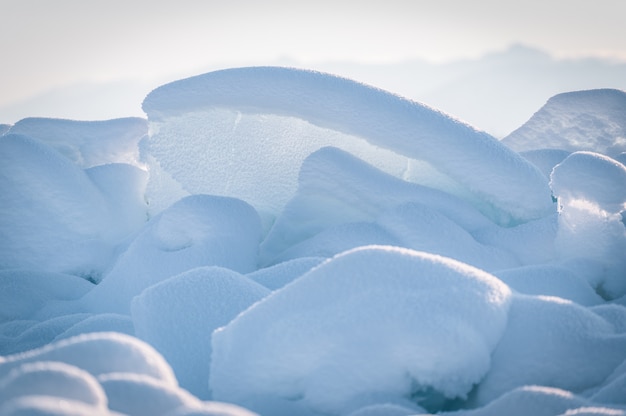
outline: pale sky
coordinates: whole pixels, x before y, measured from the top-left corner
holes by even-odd
[[[540,48],[558,57],[600,56],[626,60],[626,0],[533,0],[523,1],[489,0],[432,0],[338,1],[320,0],[303,2],[280,0],[259,1],[245,0],[0,0],[0,122],[7,122],[2,116],[3,107],[56,88],[83,83],[141,80],[146,83],[172,80],[200,73],[208,67],[270,64],[282,58],[289,58],[304,64],[334,60],[365,62],[390,62],[419,58],[438,62],[464,58],[476,58],[486,53],[504,49],[515,43]]]

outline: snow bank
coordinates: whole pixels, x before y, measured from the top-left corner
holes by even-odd
[[[559,203],[559,228],[555,243],[559,257],[564,260],[574,260],[573,267],[579,267],[581,261],[590,261],[598,264],[598,272],[586,274],[588,279],[603,296],[613,299],[626,295],[626,230],[623,214],[626,210],[626,167],[610,158],[593,152],[574,152],[553,169],[550,184]]]
[[[40,142],[25,136],[10,134],[0,139],[0,230],[0,269],[21,268],[73,274],[89,277],[97,277],[111,260],[114,247],[122,236],[124,230],[120,230],[107,206],[104,196],[81,169],[53,149]]]
[[[148,133],[147,123],[145,119],[132,117],[100,121],[82,121],[46,118],[27,118],[19,121],[11,127],[8,133],[24,135],[34,138],[53,148],[83,169],[99,165],[113,163],[124,163],[139,166],[139,153],[138,144],[140,139]]]
[[[615,326],[601,316],[582,306],[553,297],[529,296],[515,295],[511,304],[507,327],[493,354],[491,368],[474,392],[473,403],[480,405],[486,405],[503,394],[516,388],[528,385],[540,385],[558,388],[576,393],[580,393],[603,382],[626,358],[626,331],[616,331]]]
[[[130,244],[126,251],[121,255],[100,284],[82,298],[81,303],[86,310],[130,314],[130,300],[147,288],[172,276],[197,267],[212,265],[226,267],[239,272],[246,273],[256,269],[258,245],[260,240],[261,229],[258,215],[254,209],[243,201],[231,198],[205,195],[194,195],[181,200],[150,221]]]
[[[148,115],[151,134],[145,145],[147,160],[166,172],[188,192],[234,196],[245,200],[261,211],[275,216],[295,191],[297,172],[303,160],[317,149],[330,145],[343,148],[397,176],[419,181],[467,196],[502,223],[523,221],[542,217],[552,210],[549,190],[545,179],[535,167],[488,135],[423,105],[353,81],[317,72],[277,67],[254,67],[218,71],[174,82],[155,89],[144,99],[143,108]],[[156,187],[150,187],[153,200],[170,198]]]
[[[185,272],[150,287],[132,300],[131,310],[137,336],[147,342],[159,351],[173,368],[180,385],[199,397],[208,398],[208,379],[211,354],[211,333],[217,328],[227,324],[239,313],[255,302],[268,295],[270,291],[242,275],[231,270],[218,267],[202,267]]]
[[[242,404],[262,413],[278,414],[300,412],[308,408],[331,414],[341,414],[371,404],[371,397],[391,403],[412,399],[422,405],[436,407],[447,398],[464,397],[489,369],[491,352],[498,342],[506,324],[510,290],[492,275],[450,259],[400,248],[373,246],[353,250],[333,258],[254,305],[224,327],[214,332],[210,384],[215,399]],[[250,348],[250,340],[254,340],[254,348]]]
[[[559,149],[571,152],[582,151],[591,151],[600,153],[610,156],[615,156],[622,152],[626,151],[626,92],[613,89],[599,89],[595,90],[568,92],[554,96],[522,126],[501,141],[516,151],[526,151],[538,149]]]

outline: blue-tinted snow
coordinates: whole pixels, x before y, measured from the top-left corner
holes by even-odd
[[[554,98],[560,111],[543,113],[543,127],[567,120],[573,127],[560,132],[573,147],[560,150],[534,146],[520,156],[483,133],[423,105],[356,83],[324,74],[276,68],[252,68],[223,71],[176,82],[155,90],[145,101],[151,131],[143,118],[95,122],[43,119],[23,119],[0,138],[0,414],[120,415],[139,414],[250,416],[253,412],[233,404],[201,400],[231,399],[268,415],[404,415],[459,409],[457,415],[558,414],[624,415],[626,308],[624,153],[606,155],[623,144],[619,121],[621,92],[594,91]]]
[[[401,177],[408,177],[466,194],[498,221],[504,223],[526,221],[541,217],[552,209],[547,181],[534,166],[489,135],[422,104],[346,79],[318,72],[277,67],[253,67],[218,71],[174,82],[155,89],[144,100],[143,107],[148,115],[151,132],[147,152],[187,191],[214,193],[238,197],[265,211],[276,214],[295,190],[297,171],[303,159],[320,147],[332,145],[347,149]],[[156,190],[153,199],[166,198]]]

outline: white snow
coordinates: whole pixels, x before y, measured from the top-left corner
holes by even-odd
[[[592,151],[601,153],[611,157],[626,151],[626,92],[614,89],[598,89],[592,90],[567,92],[554,96],[522,126],[503,139],[503,143],[517,151],[526,151],[540,149],[559,149],[571,152],[580,151]]]
[[[257,251],[261,233],[259,217],[254,209],[243,201],[231,198],[202,195],[194,195],[182,199],[149,222],[130,244],[126,250],[117,260],[102,282],[82,298],[81,302],[88,311],[130,313],[130,300],[149,287],[174,275],[196,267],[212,265],[226,267],[243,273],[255,270],[257,262]]]
[[[626,415],[626,192],[624,92],[608,89],[557,95],[526,124],[503,142],[429,107],[356,82],[326,74],[286,68],[257,67],[223,70],[179,81],[155,89],[144,101],[147,119],[129,118],[94,122],[31,118],[0,127],[0,415],[228,415],[375,416],[434,414],[455,416],[528,415]]]
[[[211,355],[211,335],[214,330],[228,323],[247,307],[269,294],[269,290],[233,270],[213,266],[193,269],[154,285],[145,290],[132,300],[131,311],[137,337],[148,342],[162,354],[173,368],[180,385],[199,397],[209,398],[208,378]]]
[[[323,413],[340,414],[361,403],[370,394],[379,394],[398,401],[410,396],[420,403],[466,396],[474,384],[479,382],[489,369],[490,355],[505,328],[510,292],[506,285],[487,273],[453,260],[416,251],[385,246],[369,246],[338,255],[256,304],[213,335],[213,357],[209,379],[214,399],[246,404],[261,413],[268,412],[255,398],[275,400],[279,415],[287,409],[280,409],[280,401],[297,401]],[[249,340],[254,340],[254,348],[249,348]]]

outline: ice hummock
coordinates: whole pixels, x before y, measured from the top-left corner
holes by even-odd
[[[146,99],[150,130],[142,140],[147,121],[76,122],[28,119],[20,123],[23,133],[0,136],[0,208],[0,389],[0,414],[76,414],[80,415],[161,414],[167,416],[281,414],[353,416],[430,414],[455,415],[535,414],[542,415],[625,415],[626,325],[624,153],[606,156],[601,148],[564,150],[540,148],[518,154],[475,129],[427,107],[357,83],[324,74],[281,68],[255,68],[220,71],[158,88]],[[604,92],[588,93],[590,113],[601,114]],[[591,134],[605,127],[582,122]],[[132,135],[116,137],[114,124]]]

